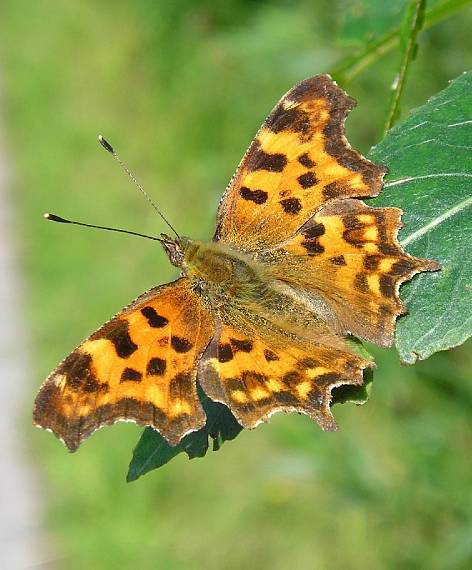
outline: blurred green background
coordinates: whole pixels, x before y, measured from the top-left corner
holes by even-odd
[[[45,223],[40,216],[45,210],[92,223],[118,226],[154,235],[166,228],[97,143],[98,132],[109,138],[181,233],[204,239],[211,237],[218,200],[258,126],[281,95],[300,79],[334,69],[338,61],[360,46],[338,39],[349,3],[340,1],[179,0],[175,1],[127,0],[74,2],[3,0],[0,27],[0,66],[8,148],[15,177],[13,195],[18,213],[16,231],[27,294],[25,301],[29,327],[34,343],[34,369],[24,407],[24,437],[42,485],[45,527],[49,528],[58,556],[55,567],[71,569],[241,569],[335,569],[396,568],[463,569],[472,567],[472,425],[471,343],[410,367],[401,367],[395,350],[373,349],[378,363],[371,400],[363,407],[339,406],[333,410],[341,428],[337,433],[323,433],[305,417],[277,415],[266,425],[245,433],[202,460],[189,461],[183,456],[132,484],[125,484],[127,465],[141,428],[125,423],[99,431],[73,456],[52,436],[29,427],[31,403],[42,379],[80,340],[145,289],[176,276],[158,245],[140,239]],[[421,33],[418,59],[413,63],[402,106],[404,114],[447,85],[447,81],[472,67],[472,8],[468,2],[464,10]],[[347,124],[350,141],[364,153],[379,139],[399,55],[395,49],[343,87],[359,101]]]

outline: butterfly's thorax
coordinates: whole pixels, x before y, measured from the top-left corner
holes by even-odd
[[[327,328],[335,332],[337,326],[335,314],[325,300],[312,292],[296,289],[286,283],[270,276],[270,268],[248,254],[238,251],[218,242],[206,243],[188,240],[185,245],[182,267],[206,301],[225,323],[231,324],[245,322],[246,328],[252,325],[260,327],[261,323],[272,332],[277,331],[301,338],[306,338]]]
[[[231,302],[236,299],[250,301],[258,301],[268,293],[268,284],[261,267],[248,255],[237,251],[221,243],[216,242],[206,243],[188,240],[184,248],[184,256],[182,266],[187,275],[201,286],[205,294],[213,300],[220,298],[224,302]]]

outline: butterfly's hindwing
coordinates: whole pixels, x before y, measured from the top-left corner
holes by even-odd
[[[271,266],[271,277],[287,280],[296,287],[317,292],[331,305],[342,327],[340,332],[348,333],[383,346],[390,346],[393,340],[396,318],[406,311],[398,295],[401,283],[412,278],[418,272],[439,269],[435,261],[415,258],[404,252],[397,240],[397,234],[401,224],[400,218],[402,211],[396,208],[370,208],[359,200],[339,200],[325,207],[303,226],[296,236],[281,247],[263,255],[263,261]]]
[[[363,383],[363,369],[372,366],[372,362],[353,353],[320,345],[298,346],[284,340],[274,342],[236,330],[232,327],[223,325],[210,344],[200,363],[199,370],[199,381],[207,395],[211,398],[227,405],[243,427],[252,428],[269,419],[272,414],[278,411],[296,411],[306,414],[326,430],[336,430],[336,424],[330,410],[331,392],[334,387],[347,384],[359,385]]]

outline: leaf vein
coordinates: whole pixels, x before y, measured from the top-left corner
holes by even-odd
[[[423,341],[435,333],[438,328],[442,325],[444,319],[450,315],[450,311],[444,310],[440,317],[437,320],[433,327],[426,332],[415,342],[416,346],[417,346]],[[456,292],[460,285],[460,278],[464,270],[465,265],[462,265],[459,270],[459,274],[456,279],[456,282],[451,293],[451,299],[454,298]]]
[[[423,227],[414,232],[400,242],[403,247],[414,241],[415,241],[431,230],[439,225],[447,219],[451,217],[472,205],[472,196],[470,196],[442,214],[434,219]]]
[[[385,183],[384,188],[387,188],[403,184],[408,182],[420,180],[433,178],[450,177],[467,177],[472,178],[472,173],[462,172],[454,172],[450,173],[439,173],[423,175],[411,177],[407,177]]]
[[[468,124],[472,124],[472,119],[470,120],[468,120],[451,124],[447,125],[449,128],[454,127],[460,126]]]

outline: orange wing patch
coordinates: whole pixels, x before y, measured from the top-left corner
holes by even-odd
[[[218,212],[218,223],[215,237],[240,249],[250,251],[272,247],[288,239],[324,204],[341,197],[365,197],[378,195],[386,168],[371,163],[350,147],[344,136],[344,121],[349,111],[355,106],[355,102],[325,74],[305,80],[288,92],[281,100],[265,121],[238,168],[223,197]]]
[[[212,399],[227,405],[243,427],[252,429],[278,411],[297,411],[305,414],[316,421],[324,430],[336,430],[336,424],[330,410],[331,390],[335,387],[347,384],[360,385],[364,382],[362,370],[373,365],[372,361],[364,359],[352,353],[321,346],[304,347],[287,344],[287,339],[273,344],[258,337],[250,337],[224,325],[219,334],[213,339],[200,363],[199,381],[206,394]]]
[[[53,371],[41,388],[35,402],[34,421],[40,427],[51,430],[66,444],[70,451],[75,451],[82,441],[101,426],[123,420],[151,426],[159,431],[174,446],[184,435],[203,426],[205,422],[205,416],[196,392],[196,370],[198,361],[213,333],[213,320],[200,299],[193,291],[189,280],[184,278],[163,286],[154,288],[143,295],[88,338]]]
[[[418,272],[438,270],[440,266],[435,261],[415,258],[405,253],[397,241],[397,233],[401,226],[400,218],[403,211],[396,208],[370,208],[359,200],[341,200],[325,207],[306,224],[295,237],[281,248],[266,255],[265,260],[272,265],[272,273],[274,277],[287,280],[300,288],[316,290],[330,303],[342,326],[341,333],[349,333],[383,346],[390,346],[393,340],[396,318],[405,312],[398,294],[401,283],[410,279]]]

